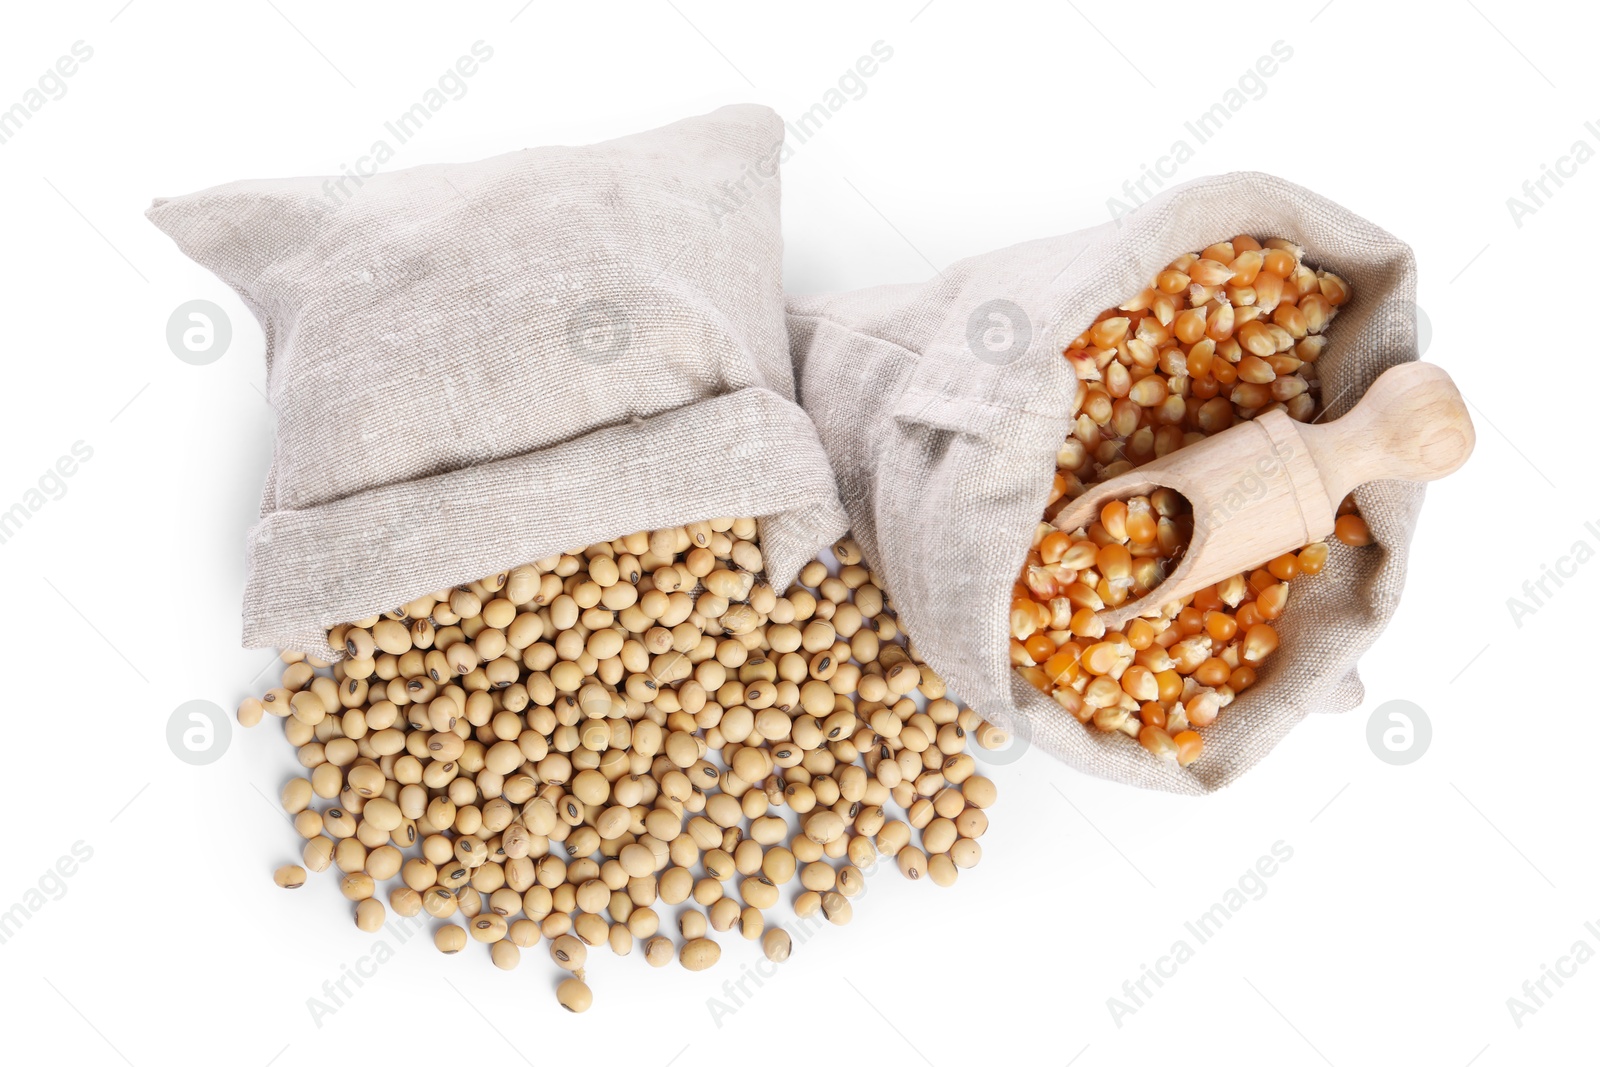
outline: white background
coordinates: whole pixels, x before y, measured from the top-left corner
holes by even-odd
[[[18,501],[77,440],[94,455],[0,552],[8,704],[0,910],[22,901],[76,841],[93,853],[0,949],[0,1020],[12,1062],[47,1056],[77,1063],[568,1062],[625,1051],[630,1062],[987,1062],[1001,1049],[1040,1063],[1592,1064],[1600,961],[1585,965],[1518,1027],[1506,1002],[1581,939],[1600,951],[1600,865],[1594,849],[1593,610],[1600,564],[1587,564],[1519,627],[1505,602],[1579,541],[1600,545],[1592,466],[1595,385],[1588,328],[1600,163],[1584,166],[1518,227],[1505,202],[1600,120],[1592,52],[1600,17],[1575,5],[1284,0],[1274,4],[720,3],[698,0],[591,6],[507,0],[472,5],[104,2],[11,7],[0,43],[0,107],[10,106],[79,39],[94,55],[0,152],[6,402],[0,509]],[[392,165],[472,159],[529,145],[595,141],[750,99],[797,118],[881,39],[894,56],[784,168],[788,282],[798,292],[917,280],[959,257],[1104,221],[1108,201],[1280,39],[1294,54],[1180,176],[1259,167],[1315,188],[1414,245],[1432,347],[1475,408],[1479,449],[1465,470],[1429,491],[1402,608],[1362,666],[1369,699],[1358,711],[1306,723],[1245,781],[1206,800],[1143,793],[1082,778],[1035,751],[993,773],[1002,789],[982,864],[951,890],[875,877],[851,927],[823,931],[718,1028],[706,1004],[757,952],[737,941],[701,976],[603,957],[590,968],[597,1006],[580,1020],[556,1012],[543,952],[506,975],[476,951],[445,959],[418,936],[318,1027],[306,1001],[372,949],[328,876],[289,896],[269,876],[299,850],[272,798],[293,764],[270,720],[202,768],[175,759],[163,731],[173,708],[194,698],[231,706],[266,683],[270,653],[237,648],[243,545],[270,453],[260,331],[237,300],[141,217],[149,200],[237,178],[337,172],[480,38],[495,56]],[[1266,889],[1119,1027],[1108,1004],[1277,843],[1294,849]],[[234,319],[233,347],[209,367],[180,363],[164,342],[172,309],[194,297],[218,301]],[[1367,748],[1368,714],[1393,698],[1417,702],[1433,722],[1432,748],[1411,766],[1387,766]]]

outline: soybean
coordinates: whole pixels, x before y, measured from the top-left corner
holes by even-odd
[[[792,950],[792,939],[788,931],[780,927],[774,927],[766,932],[762,938],[762,950],[767,959],[779,963],[786,961],[789,957]]]
[[[579,1013],[588,1011],[592,1004],[592,992],[587,984],[579,978],[573,977],[562,980],[557,987],[557,1000],[568,1012]]]
[[[680,962],[685,969],[692,971],[704,970],[714,965],[720,957],[720,948],[717,943],[707,938],[701,937],[686,942],[679,953]]]
[[[582,968],[587,958],[587,948],[582,941],[572,935],[568,934],[559,936],[552,941],[550,951],[551,956],[558,966],[569,971],[576,971]]]
[[[439,951],[445,954],[454,954],[460,952],[468,942],[468,935],[464,928],[455,924],[449,924],[440,927],[435,931],[434,942]]]

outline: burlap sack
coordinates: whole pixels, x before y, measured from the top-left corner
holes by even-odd
[[[364,178],[307,178],[240,182],[154,204],[147,214],[183,251],[231,285],[259,319],[267,339],[268,395],[277,416],[276,440],[259,521],[249,533],[244,642],[326,652],[326,628],[516,564],[630,533],[722,516],[758,516],[770,578],[781,590],[807,560],[846,529],[828,463],[809,420],[796,405],[784,323],[777,162],[783,123],[767,108],[742,105],[599,145],[525,150],[471,164],[423,166]]]
[[[1087,729],[1022,680],[1009,666],[1007,638],[1010,592],[1044,507],[1058,447],[1067,433],[1076,381],[1061,351],[1100,311],[1135,296],[1170,259],[1239,233],[1284,237],[1304,245],[1308,262],[1334,270],[1353,284],[1354,296],[1331,325],[1330,344],[1319,364],[1328,419],[1346,412],[1384,368],[1417,357],[1414,260],[1409,247],[1365,220],[1308,190],[1264,174],[1244,173],[1202,179],[1168,191],[1125,219],[1073,234],[1022,244],[958,262],[930,282],[790,300],[789,324],[802,404],[812,416],[839,480],[840,495],[867,560],[883,579],[921,656],[979,711],[1080,770],[1119,782],[1196,794],[1224,786],[1260,760],[1308,713],[1349,710],[1363,698],[1355,664],[1393,614],[1403,583],[1409,539],[1422,501],[1421,485],[1378,482],[1356,493],[1378,545],[1356,551],[1337,544],[1321,577],[1296,582],[1281,626],[1282,645],[1253,686],[1204,731],[1205,755],[1187,769],[1155,760],[1129,737]]]

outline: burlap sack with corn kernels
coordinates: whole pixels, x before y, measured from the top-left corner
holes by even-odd
[[[789,300],[789,329],[802,406],[811,415],[838,478],[840,496],[868,562],[885,583],[920,655],[982,714],[1083,772],[1137,786],[1186,793],[1215,791],[1257,764],[1307,714],[1347,711],[1363,699],[1356,664],[1391,618],[1403,587],[1409,541],[1424,496],[1421,484],[1369,483],[1355,493],[1376,544],[1358,549],[1335,543],[1323,574],[1296,581],[1278,626],[1282,645],[1247,688],[1202,733],[1206,752],[1188,767],[1154,759],[1129,735],[1086,727],[1012,670],[1008,620],[1013,588],[1050,494],[1058,449],[1073,427],[1076,380],[1062,350],[1104,310],[1133,298],[1175,257],[1240,233],[1289,239],[1305,248],[1305,261],[1346,278],[1354,293],[1330,327],[1328,346],[1317,364],[1326,420],[1345,413],[1385,368],[1417,358],[1414,259],[1407,245],[1337,204],[1269,174],[1240,173],[1206,178],[1170,190],[1122,220],[1072,234],[1026,243],[960,261],[929,282]],[[1009,326],[1010,341],[996,349],[986,334],[997,317]]]

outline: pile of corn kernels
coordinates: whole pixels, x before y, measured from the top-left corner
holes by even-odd
[[[1010,659],[1027,680],[1083,723],[1136,738],[1152,755],[1186,766],[1203,755],[1202,730],[1257,680],[1257,669],[1279,646],[1274,623],[1286,608],[1291,580],[1322,571],[1330,552],[1325,542],[1306,546],[1109,631],[1096,613],[1143,595],[1159,585],[1181,554],[1193,527],[1186,500],[1169,489],[1106,505],[1097,523],[1069,533],[1042,521],[1013,592]],[[1258,241],[1243,235],[1174,260],[1133,300],[1104,312],[1064,352],[1079,378],[1075,426],[1059,451],[1046,521],[1094,485],[1272,409],[1306,423],[1319,413],[1317,361],[1327,343],[1327,328],[1351,293],[1345,280],[1305,264],[1300,247],[1283,240]],[[1371,543],[1366,525],[1348,498],[1340,506],[1334,536],[1347,545]]]
[[[244,726],[277,715],[307,774],[285,784],[281,800],[304,840],[302,862],[279,868],[276,883],[294,889],[313,871],[335,867],[360,929],[378,931],[391,913],[436,919],[435,944],[448,955],[479,941],[497,967],[510,970],[541,940],[566,976],[555,992],[565,1008],[583,1012],[593,1003],[585,972],[591,948],[627,956],[638,942],[648,963],[704,970],[721,956],[712,933],[735,931],[781,962],[794,946],[789,927],[767,921],[788,886],[799,925],[848,922],[865,880],[887,856],[905,877],[948,886],[978,862],[995,789],[966,750],[970,738],[994,748],[1006,737],[953,699],[899,631],[891,604],[849,539],[833,547],[839,573],[814,560],[782,597],[765,582],[755,519],[725,519],[622,537],[437,592],[329,632],[329,644],[348,655],[332,664],[289,653],[280,686],[238,708]]]

